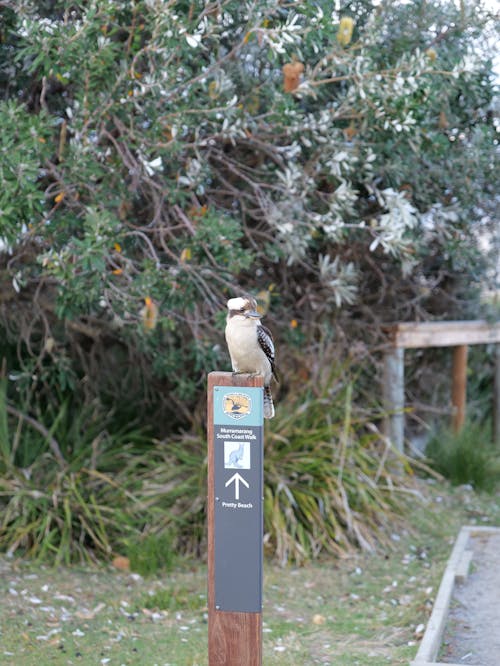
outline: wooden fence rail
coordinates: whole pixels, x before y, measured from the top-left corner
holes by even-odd
[[[385,433],[397,448],[402,451],[404,446],[404,350],[412,348],[443,347],[453,347],[452,384],[451,392],[453,409],[452,426],[457,433],[464,424],[466,411],[467,354],[469,345],[484,344],[495,344],[494,399],[493,407],[494,419],[494,438],[496,443],[500,445],[500,322],[491,323],[486,321],[445,321],[441,322],[406,322],[385,326],[385,331],[390,341],[384,355],[383,397],[386,413]]]

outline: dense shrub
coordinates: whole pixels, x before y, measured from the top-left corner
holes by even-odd
[[[134,570],[146,574],[171,565],[178,553],[203,557],[206,552],[206,445],[204,436],[187,435],[166,441],[148,441],[139,431],[107,432],[101,421],[91,414],[74,423],[65,412],[59,415],[54,427],[44,433],[19,419],[8,419],[4,394],[0,394],[0,548],[6,552],[66,563],[127,555]],[[390,535],[402,520],[405,496],[411,498],[413,507],[418,495],[408,462],[394,451],[365,413],[353,408],[351,386],[344,388],[336,402],[331,389],[325,388],[316,395],[300,396],[282,406],[266,436],[265,457],[264,541],[267,554],[283,564],[303,562],[321,555],[344,556],[356,548],[372,551],[390,540]]]
[[[488,231],[487,203],[493,195],[495,156],[490,52],[486,51],[492,28],[486,9],[446,2],[378,3],[362,0],[332,11],[331,3],[223,2],[164,3],[158,0],[86,2],[2,2],[0,85],[0,234],[2,246],[0,319],[9,339],[18,342],[17,387],[24,394],[53,396],[54,386],[80,390],[84,397],[140,410],[163,403],[165,416],[175,422],[190,420],[205,370],[227,365],[221,349],[221,309],[227,296],[243,288],[271,299],[277,334],[293,349],[313,350],[336,320],[351,335],[376,339],[380,319],[459,316],[467,311],[470,296],[487,266],[477,243],[478,230]]]
[[[331,2],[235,1],[90,0],[0,2],[0,355],[5,359],[0,416],[0,546],[54,554],[61,560],[125,551],[140,561],[141,547],[157,556],[156,544],[171,543],[173,549],[199,553],[204,536],[204,442],[198,434],[205,416],[205,371],[229,367],[222,337],[225,299],[241,290],[256,294],[278,340],[284,403],[267,439],[266,542],[282,561],[373,545],[398,508],[396,487],[407,493],[408,481],[377,431],[372,353],[384,320],[475,315],[477,287],[494,273],[495,245],[491,237],[497,151],[492,106],[491,52],[494,24],[485,7],[443,1],[383,2],[356,0],[333,10]],[[364,364],[354,391],[360,413],[352,423],[344,408],[353,373],[332,377],[332,364],[341,368],[346,359]]]

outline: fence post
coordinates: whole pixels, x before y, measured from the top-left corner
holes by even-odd
[[[466,395],[467,373],[467,361],[468,349],[467,345],[454,346],[453,352],[452,373],[452,403],[453,407],[452,428],[455,433],[459,433],[465,423],[466,409]]]
[[[383,392],[383,398],[384,408],[387,413],[385,419],[384,430],[386,435],[399,451],[403,451],[404,445],[404,348],[391,347],[384,355]]]
[[[208,666],[262,666],[263,488],[263,381],[261,376],[223,372],[211,372],[208,376],[207,417],[208,471]]]

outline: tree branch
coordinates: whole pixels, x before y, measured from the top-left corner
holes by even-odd
[[[13,406],[6,404],[6,409],[8,413],[26,422],[46,438],[53,453],[59,464],[64,468],[66,467],[66,462],[57,441],[50,433],[44,425],[32,417],[21,412]]]

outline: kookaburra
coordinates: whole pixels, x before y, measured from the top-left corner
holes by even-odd
[[[261,316],[257,311],[257,304],[255,300],[250,298],[237,297],[228,300],[227,305],[228,310],[225,334],[231,360],[233,371],[237,373],[249,373],[262,375],[264,380],[264,418],[272,418],[275,412],[270,387],[272,376],[276,378],[274,342],[270,331],[260,323]]]

